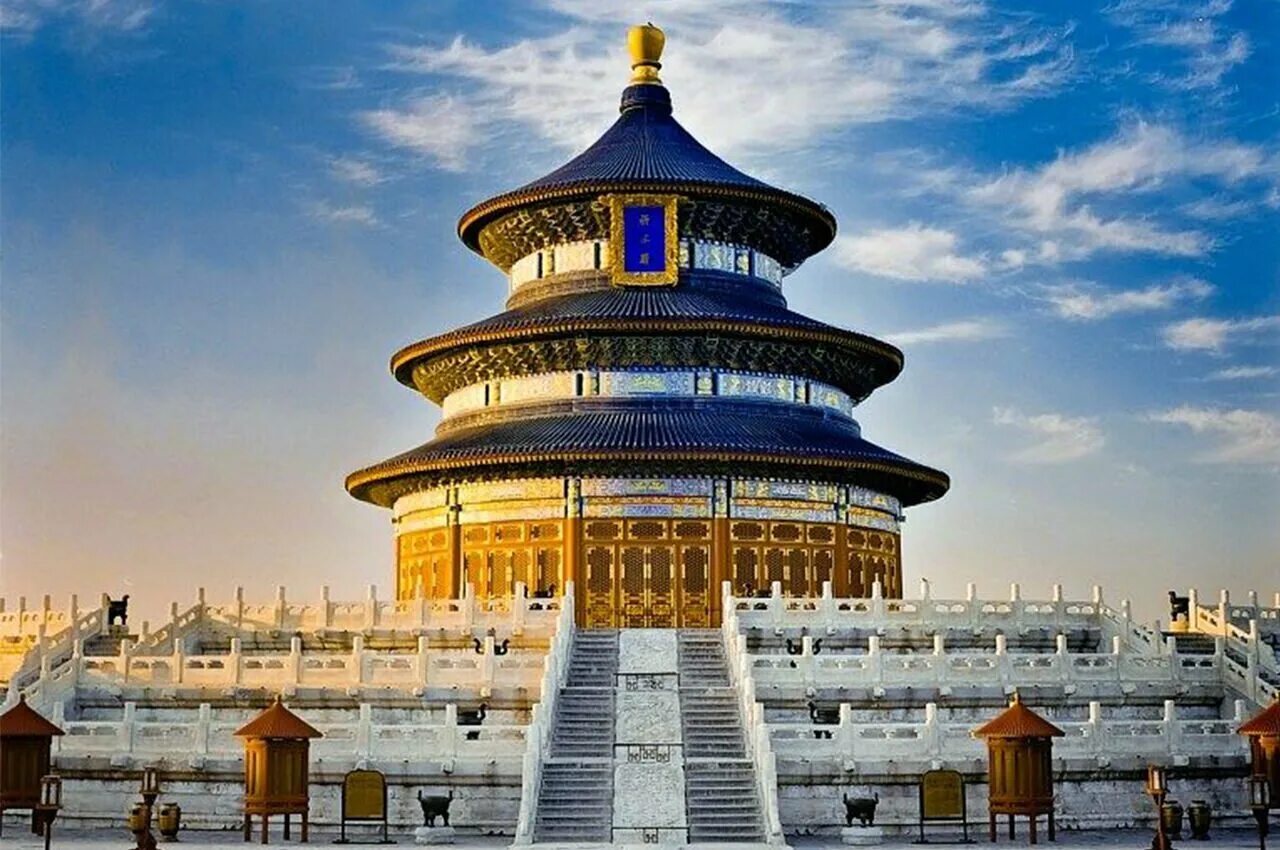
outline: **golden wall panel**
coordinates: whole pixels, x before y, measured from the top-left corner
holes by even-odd
[[[578,590],[578,621],[585,628],[650,627],[713,627],[719,624],[719,582],[729,580],[736,596],[767,594],[775,581],[787,596],[818,596],[828,580],[837,595],[868,596],[873,582],[880,580],[885,597],[901,597],[900,537],[892,532],[824,523],[783,520],[614,517],[574,519],[487,522],[400,534],[397,551],[397,597],[412,598],[419,582],[428,598],[458,596],[463,583],[471,584],[479,598],[510,596],[521,581],[531,592],[561,590],[570,577]]]

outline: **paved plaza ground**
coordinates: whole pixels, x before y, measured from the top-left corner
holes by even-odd
[[[1060,831],[1056,843],[1037,845],[1052,847],[1056,850],[1089,850],[1093,848],[1127,848],[1131,850],[1148,850],[1151,843],[1151,831],[1138,829],[1116,829],[1112,830]],[[125,850],[133,845],[132,835],[122,828],[118,830],[54,830],[53,847],[71,850]],[[208,850],[246,850],[251,847],[263,847],[256,841],[246,845],[235,831],[184,831],[178,844]],[[1233,850],[1253,850],[1259,846],[1256,830],[1217,830],[1206,842],[1182,841],[1176,847],[1213,848],[1229,848]],[[42,850],[44,842],[26,830],[7,825],[0,843],[7,850]],[[469,850],[508,848],[511,840],[505,837],[459,835],[455,846]],[[792,847],[805,850],[833,850],[844,847],[835,837],[796,837],[789,842]],[[879,846],[885,850],[917,850],[920,846],[907,836],[890,836]],[[338,835],[325,829],[313,830],[311,844],[316,845],[331,845]],[[764,845],[717,844],[685,845],[713,850],[738,850],[749,846],[758,850]],[[412,831],[393,831],[391,835],[397,844],[413,846]],[[285,843],[276,837],[268,846],[274,848],[297,848],[297,841]],[[1001,841],[995,847],[1026,847],[1026,843]],[[591,845],[578,844],[561,846],[583,849]],[[933,846],[963,846],[931,842]],[[973,846],[992,846],[981,840]],[[170,843],[161,841],[160,848]],[[1273,830],[1272,838],[1279,838]],[[623,845],[599,845],[617,847]]]

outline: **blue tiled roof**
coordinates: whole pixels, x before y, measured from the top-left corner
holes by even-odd
[[[864,440],[852,420],[814,408],[780,408],[777,404],[729,402],[722,399],[672,400],[633,399],[625,401],[580,401],[554,407],[552,413],[533,414],[444,433],[428,443],[355,474],[352,478],[381,480],[489,459],[527,457],[535,461],[586,454],[600,460],[615,452],[622,461],[644,453],[648,470],[665,456],[684,461],[697,456],[735,455],[786,458],[782,463],[803,467],[806,460],[820,460],[838,476],[862,480],[910,505],[937,498],[948,488],[947,476]],[[358,497],[369,484],[366,480],[351,489]],[[840,476],[840,462],[847,462],[846,475]]]
[[[662,86],[636,85],[624,91],[621,116],[600,138],[585,151],[556,170],[520,188],[517,192],[546,188],[619,181],[652,182],[684,182],[776,191],[773,187],[732,167],[701,144],[674,119],[668,90]]]
[[[543,177],[478,204],[463,216],[458,229],[464,242],[477,250],[480,230],[496,218],[522,206],[544,202],[549,198],[575,197],[574,189],[584,192],[654,190],[718,196],[737,193],[771,209],[779,215],[804,222],[809,239],[795,263],[827,246],[835,236],[835,219],[824,207],[809,199],[772,186],[738,170],[707,149],[674,119],[668,89],[657,85],[633,85],[623,92],[620,117],[595,143],[572,160]]]

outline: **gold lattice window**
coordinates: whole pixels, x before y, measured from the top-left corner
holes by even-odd
[[[764,528],[763,524],[755,522],[736,522],[731,525],[731,536],[733,540],[758,540],[764,538]]]
[[[629,523],[628,534],[630,539],[641,540],[650,540],[663,539],[666,535],[666,523],[661,521],[634,521]]]

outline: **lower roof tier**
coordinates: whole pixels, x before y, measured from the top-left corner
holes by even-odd
[[[393,356],[391,367],[398,380],[438,403],[451,392],[474,382],[509,376],[595,367],[716,367],[766,373],[792,374],[829,382],[859,401],[900,373],[903,363],[901,351],[888,343],[816,321],[770,301],[746,298],[721,290],[680,286],[672,288],[641,288],[583,292],[551,298],[501,313],[482,321],[406,347]]]
[[[509,475],[575,473],[650,476],[664,472],[688,476],[710,474],[789,478],[806,477],[860,485],[898,498],[906,506],[938,499],[949,489],[949,476],[863,440],[854,421],[816,409],[778,409],[778,405],[705,399],[631,400],[625,403],[578,401],[548,408],[539,414],[450,431],[417,448],[349,475],[345,485],[353,496],[388,508],[402,494],[446,480],[491,479]]]

